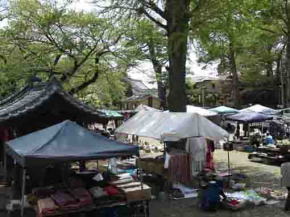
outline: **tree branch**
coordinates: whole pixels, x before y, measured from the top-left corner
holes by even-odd
[[[166,30],[167,30],[167,25],[162,24],[162,23],[149,14],[143,7],[141,10],[141,11],[143,14],[157,25],[162,28]]]
[[[143,0],[141,1],[144,6],[150,9],[156,13],[164,19],[166,20],[166,16],[164,11],[155,4],[157,3],[155,3],[151,0],[148,1],[150,2],[145,1],[147,0]]]

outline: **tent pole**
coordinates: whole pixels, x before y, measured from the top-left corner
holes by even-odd
[[[21,204],[21,217],[24,217],[24,202],[25,190],[26,182],[25,184],[26,180],[26,168],[23,168],[22,179],[22,189]]]
[[[6,143],[4,143],[4,157],[3,155],[4,161],[3,159],[4,163],[3,161],[4,165],[4,180],[6,184],[7,180],[7,160],[6,147]]]

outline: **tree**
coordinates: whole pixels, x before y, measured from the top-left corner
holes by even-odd
[[[114,61],[112,53],[117,51],[118,47],[117,45],[121,39],[123,34],[117,27],[113,27],[109,19],[102,18],[98,18],[95,14],[70,11],[66,5],[60,6],[51,1],[25,0],[10,1],[9,18],[8,26],[1,33],[1,38],[5,40],[3,44],[6,49],[0,50],[5,58],[2,63],[2,74],[4,69],[8,73],[14,72],[20,80],[26,80],[28,77],[37,75],[45,80],[55,76],[62,82],[63,82],[72,94],[78,93],[86,88],[91,84],[96,82],[103,67]],[[17,83],[25,83],[22,81]],[[77,77],[78,82],[75,81]]]
[[[237,55],[241,50],[243,46],[243,38],[245,34],[247,34],[249,27],[241,6],[241,2],[234,1],[228,0],[222,0],[217,2],[216,2],[214,11],[209,18],[206,13],[207,22],[207,26],[199,29],[196,34],[203,49],[201,60],[206,62],[218,59],[220,61],[219,68],[219,73],[229,73],[232,78],[232,85],[234,104],[236,107],[240,107],[240,86],[237,62]]]
[[[133,15],[138,16],[142,15],[154,23],[160,28],[164,29],[166,31],[167,39],[167,51],[169,63],[168,71],[169,71],[168,77],[169,81],[168,107],[170,111],[180,111],[178,112],[186,111],[186,103],[185,82],[186,70],[185,66],[187,53],[187,48],[189,29],[189,22],[192,14],[200,9],[206,1],[196,0],[140,0],[111,0],[110,5],[106,9],[111,12],[114,10],[116,12],[113,16],[119,15],[118,18],[122,17],[131,18]]]
[[[136,64],[141,61],[150,61],[154,70],[155,78],[157,82],[158,95],[161,101],[161,106],[166,109],[166,92],[168,80],[168,74],[166,69],[166,65],[168,62],[168,58],[167,54],[165,33],[163,30],[156,28],[154,24],[149,21],[145,19],[142,19],[133,23],[127,30],[126,36],[130,39],[124,43],[124,55],[123,59],[126,59],[128,65],[132,65]]]

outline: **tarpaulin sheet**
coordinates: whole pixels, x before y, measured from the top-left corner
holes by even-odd
[[[268,115],[273,115],[278,113],[278,111],[271,108],[267,107],[257,104],[254,105],[244,109],[240,110],[240,112],[253,112],[262,113]]]
[[[240,113],[233,115],[225,117],[227,118],[225,119],[230,120],[245,123],[249,123],[262,122],[264,121],[273,119],[273,117],[268,115],[265,115],[261,113],[253,112],[240,112]]]
[[[110,139],[86,129],[73,122],[67,120],[61,123],[33,133],[8,141],[6,147],[7,152],[22,165],[26,165],[41,162],[38,160],[46,160],[50,162],[57,161],[68,161],[90,159],[101,159],[120,156],[137,155],[139,151],[138,147],[126,144]]]
[[[216,112],[219,114],[232,114],[239,113],[239,110],[229,107],[225,106],[218,106],[220,107],[216,107],[208,110]]]
[[[141,111],[135,115],[120,126],[116,129],[115,133],[121,133],[146,137],[154,138],[159,140],[168,141],[177,141],[184,138],[197,137],[197,136],[206,137],[217,141],[224,138],[224,137],[228,137],[228,133],[223,129],[206,118],[198,114],[192,113],[159,112],[149,111]]]
[[[187,112],[190,113],[196,113],[203,116],[207,117],[219,115],[216,112],[208,110],[209,109],[203,109],[205,108],[189,105],[187,105],[186,108]]]

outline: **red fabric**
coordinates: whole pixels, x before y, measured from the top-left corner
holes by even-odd
[[[91,205],[93,202],[92,198],[90,194],[86,189],[82,188],[76,188],[71,191],[71,194],[80,202],[78,203],[80,206],[84,206]]]
[[[63,208],[63,207],[67,207],[71,205],[74,205],[72,206],[73,208],[76,203],[77,205],[77,201],[69,194],[61,191],[57,191],[57,192],[51,195],[51,197],[57,205]]]
[[[234,206],[239,204],[239,201],[235,200],[231,200],[230,203],[230,204]]]
[[[206,166],[204,166],[208,169],[213,170],[215,169],[214,165],[213,156],[214,149],[214,145],[213,141],[207,140],[207,146],[206,161]]]
[[[107,194],[111,196],[116,195],[120,193],[118,189],[116,187],[112,186],[108,186],[104,188],[104,190]]]
[[[12,139],[12,134],[10,133],[10,129],[8,128],[0,127],[0,140],[4,142],[6,141],[10,141],[8,140]]]

